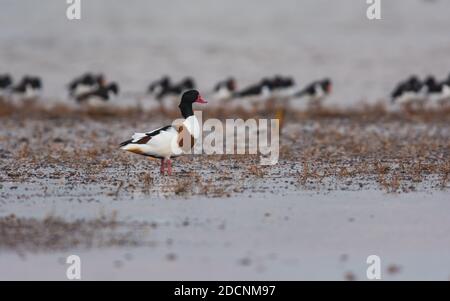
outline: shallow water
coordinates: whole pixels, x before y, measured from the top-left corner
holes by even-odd
[[[87,70],[104,71],[110,78],[120,82],[124,91],[135,93],[143,92],[150,80],[167,73],[177,78],[187,75],[194,76],[203,90],[209,89],[218,80],[232,74],[244,85],[276,72],[293,75],[300,84],[325,76],[329,76],[336,81],[332,103],[347,104],[365,99],[371,102],[388,94],[397,81],[411,73],[425,74],[432,73],[444,78],[450,70],[449,2],[412,0],[382,1],[382,21],[368,21],[365,16],[366,6],[365,1],[346,0],[275,1],[196,1],[196,5],[186,1],[145,1],[135,0],[130,2],[102,0],[82,1],[82,21],[68,21],[65,16],[66,1],[0,0],[0,72],[11,72],[16,78],[28,73],[41,74],[45,80],[45,94],[52,98],[65,97],[64,85],[74,77]]]
[[[2,252],[0,259],[0,280],[35,279],[66,280],[65,272],[68,265],[64,264],[66,256],[77,253],[82,259],[82,280],[207,280],[346,280],[349,273],[358,280],[366,280],[366,257],[375,253],[382,258],[382,280],[448,280],[450,257],[448,251],[449,242],[448,233],[449,229],[447,193],[442,192],[388,195],[378,191],[364,192],[350,192],[338,191],[327,195],[305,192],[290,194],[277,199],[257,194],[252,198],[237,196],[226,200],[201,197],[189,200],[175,199],[162,202],[141,198],[111,202],[104,198],[97,203],[73,203],[61,200],[56,204],[51,199],[41,200],[44,206],[53,206],[54,213],[70,219],[76,211],[86,217],[86,213],[95,217],[117,210],[119,219],[127,221],[138,218],[158,225],[148,231],[144,239],[153,242],[149,247],[94,249],[71,248],[66,251],[27,253],[22,258],[16,252]],[[34,213],[24,205],[19,207],[22,215],[42,216],[41,206]],[[389,273],[387,268],[392,265],[401,267],[398,273]],[[4,210],[11,213],[7,205]]]

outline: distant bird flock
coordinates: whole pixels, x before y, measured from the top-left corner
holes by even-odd
[[[8,92],[12,94],[18,95],[23,98],[32,98],[37,97],[42,89],[42,82],[40,78],[35,76],[26,75],[15,85],[11,76],[7,74],[3,75],[0,74],[0,96]]]
[[[405,80],[400,82],[391,93],[391,101],[394,103],[398,103],[402,105],[413,105],[423,106],[427,104],[434,105],[442,105],[446,102],[450,102],[450,73],[446,79],[439,81],[433,76],[427,76],[424,80],[420,80],[418,76],[414,75]]]
[[[198,90],[194,79],[190,77],[186,77],[174,82],[169,76],[163,76],[148,85],[145,94],[155,99],[163,109],[162,103],[168,98],[175,99],[183,119],[178,119],[179,123],[160,127],[151,131],[136,133],[132,134],[130,139],[120,143],[120,148],[125,151],[160,160],[160,175],[172,175],[172,159],[184,154],[187,150],[191,149],[200,135],[200,125],[193,111],[193,103],[203,104],[207,103]],[[228,77],[218,82],[211,90],[211,97],[218,102],[226,104],[237,99],[254,104],[265,103],[271,99],[286,100],[297,98],[307,98],[309,107],[320,107],[323,101],[331,94],[333,87],[331,79],[327,78],[314,81],[304,86],[298,87],[293,78],[288,76],[276,75],[263,78],[258,82],[240,89],[234,77]],[[436,80],[432,75],[422,80],[417,76],[413,75],[399,83],[391,93],[391,103],[407,106],[417,105],[421,108],[428,103],[442,104],[450,100],[450,75],[445,80]],[[107,80],[103,74],[86,73],[70,81],[67,86],[68,96],[80,105],[89,104],[93,102],[107,103],[119,94],[119,86],[116,82]],[[9,74],[0,75],[0,96],[17,96],[23,99],[32,99],[38,97],[43,87],[42,81],[39,77],[26,75],[19,82],[15,83]],[[276,109],[276,117],[279,121],[279,128],[281,132],[286,106]]]
[[[91,73],[87,73],[77,78],[68,84],[69,95],[73,98],[79,103],[86,102],[94,98],[97,98],[103,101],[107,101],[114,97],[118,95],[119,91],[119,85],[115,82],[107,82],[104,75],[100,74],[96,75]]]
[[[274,75],[276,76],[262,78],[259,82],[240,88],[235,78],[229,77],[218,82],[210,91],[212,100],[225,102],[237,99],[247,101],[252,104],[259,103],[271,99],[281,99],[286,100],[298,98],[305,98],[309,107],[320,107],[325,99],[331,94],[333,85],[331,79],[327,78],[313,81],[306,85],[298,86],[291,76]],[[450,101],[450,74],[446,79],[438,80],[433,76],[428,76],[422,80],[418,76],[413,75],[397,84],[390,95],[391,103],[406,106],[442,105]],[[105,103],[119,95],[120,91],[118,83],[112,81],[108,81],[104,75],[88,72],[72,80],[67,86],[68,96],[79,104],[89,104],[93,102]],[[144,94],[157,100],[160,104],[166,99],[173,99],[178,100],[184,91],[199,89],[193,77],[186,77],[176,81],[166,75],[160,78],[150,82]],[[43,88],[43,84],[41,78],[37,76],[25,75],[16,84],[9,74],[0,74],[0,96],[11,96],[23,99],[33,99],[40,96]]]
[[[304,87],[298,88],[295,84],[293,78],[286,76],[277,75],[262,79],[258,82],[238,90],[237,82],[233,77],[229,77],[217,83],[213,88],[211,92],[213,100],[222,101],[237,99],[256,101],[266,100],[272,98],[281,98],[283,99],[305,97],[314,102],[320,102],[330,94],[331,90],[331,79],[326,79],[315,81]],[[106,102],[117,96],[120,91],[118,83],[112,81],[108,81],[103,74],[96,74],[88,72],[73,79],[67,86],[68,96],[72,99],[81,104],[90,102],[94,99]],[[178,81],[174,81],[168,76],[164,76],[151,82],[146,89],[145,94],[152,97],[159,102],[169,99],[179,99],[183,92],[199,88],[192,77],[185,77]],[[38,97],[43,88],[42,81],[39,77],[25,75],[19,83],[15,86],[11,76],[7,74],[0,75],[0,95],[18,95],[22,98],[27,99]]]

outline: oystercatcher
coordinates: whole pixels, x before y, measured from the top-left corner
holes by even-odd
[[[213,98],[219,101],[224,100],[230,100],[236,90],[236,82],[234,78],[230,77],[226,79],[217,83],[214,87],[213,92]]]
[[[77,98],[81,95],[93,91],[104,83],[104,76],[101,74],[95,75],[92,73],[88,72],[76,78],[71,82],[70,82],[68,86],[69,94],[72,97]]]
[[[80,103],[90,101],[93,99],[99,99],[103,101],[107,101],[118,95],[119,91],[119,87],[117,83],[113,82],[106,84],[102,83],[101,85],[94,89],[76,96],[76,100]]]
[[[330,79],[326,78],[321,80],[315,81],[305,87],[305,88],[294,94],[294,97],[304,97],[304,96],[308,97],[311,106],[316,104],[320,106],[322,101],[331,93],[332,89],[332,83]]]
[[[244,90],[238,91],[233,93],[233,98],[241,98],[253,100],[265,100],[269,99],[272,95],[273,84],[271,80],[266,78],[262,79],[259,83],[255,84],[243,89]]]
[[[198,103],[202,104],[207,103],[201,96],[197,90],[190,90],[183,93],[179,107],[184,120],[179,124],[168,125],[146,133],[135,133],[132,138],[120,144],[121,149],[138,154],[161,160],[160,172],[164,175],[165,169],[165,164],[167,161],[167,172],[170,176],[172,173],[171,159],[180,155],[188,148],[192,148],[196,139],[200,136],[200,126],[192,108],[193,103]],[[187,138],[191,141],[186,141]]]
[[[11,87],[13,83],[12,77],[8,74],[0,74],[0,93],[2,93]]]
[[[433,104],[441,104],[445,101],[446,101],[450,100],[450,77],[443,81],[439,82],[432,76],[430,76],[425,80],[424,87],[424,88],[428,101],[432,103]]]
[[[16,94],[23,98],[28,99],[37,97],[42,89],[42,80],[38,77],[25,75],[21,80],[18,85],[12,87],[12,90],[13,94]]]
[[[292,96],[295,83],[294,79],[291,77],[286,77],[278,75],[276,75],[272,80],[271,78],[272,86],[272,96],[276,98],[288,98]]]
[[[171,81],[169,77],[167,76],[163,76],[163,77],[157,80],[152,82],[149,86],[147,90],[147,93],[151,94],[158,95],[164,90],[170,87],[171,85]]]
[[[391,95],[391,100],[393,103],[406,104],[413,102],[424,101],[424,83],[415,75],[411,75],[407,80],[400,82],[392,92]]]
[[[190,77],[186,77],[178,83],[176,84],[170,84],[170,80],[167,86],[162,87],[161,91],[160,92],[156,94],[156,99],[160,101],[166,97],[169,96],[178,97],[184,92],[188,90],[195,89],[196,85],[194,79]]]

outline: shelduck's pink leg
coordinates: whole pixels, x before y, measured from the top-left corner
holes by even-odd
[[[171,176],[172,174],[172,163],[171,165],[172,161],[170,159],[166,160],[168,161],[168,175]]]
[[[161,159],[161,164],[160,171],[161,175],[164,175],[164,169],[165,159]]]

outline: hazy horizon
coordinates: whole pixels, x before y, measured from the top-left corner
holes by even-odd
[[[388,94],[396,82],[412,73],[424,76],[429,73],[444,78],[450,71],[450,35],[448,35],[450,3],[446,1],[402,0],[382,2],[382,21],[368,21],[365,13],[367,6],[365,1],[346,0],[342,1],[321,0],[276,2],[272,1],[196,1],[196,5],[181,1],[132,1],[128,3],[107,0],[82,1],[82,20],[68,21],[65,14],[67,3],[55,0],[31,1],[0,0],[0,73],[10,72],[16,79],[27,73],[42,75],[45,85],[45,95],[59,98],[64,96],[65,84],[75,76],[88,70],[104,72],[109,78],[119,81],[124,91],[143,92],[149,82],[163,74],[170,74],[176,79],[186,75],[195,77],[201,89],[208,90],[219,80],[233,74],[242,86],[257,81],[262,77],[279,73],[294,76],[299,86],[328,75],[335,81],[334,93],[330,99],[331,103],[351,103],[362,99],[375,100]]]

